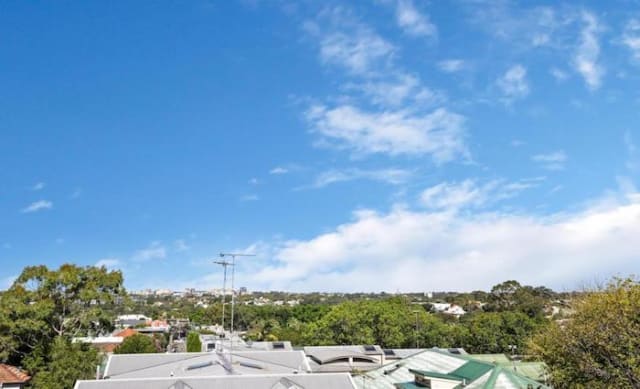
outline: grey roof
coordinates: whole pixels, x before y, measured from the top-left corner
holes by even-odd
[[[134,379],[112,379],[92,381],[77,381],[74,389],[245,389],[249,388],[256,389],[354,389],[355,387],[349,374],[342,373],[322,374],[317,375],[311,374],[287,375],[238,375],[211,377],[181,377]]]
[[[384,351],[378,346],[347,345],[345,346],[314,346],[304,347],[304,351],[309,359],[309,364],[313,372],[343,372],[366,371],[380,367],[384,358]],[[348,359],[351,359],[351,364]]]
[[[311,370],[306,358],[301,351],[283,351],[279,352],[265,351],[241,351],[230,354],[226,352],[222,353],[214,352],[157,354],[114,354],[110,356],[104,373],[104,377],[115,378],[136,378],[212,376],[221,376],[231,374],[228,363],[232,361],[233,374],[247,374],[251,375],[268,374],[291,374],[295,372],[306,372]]]

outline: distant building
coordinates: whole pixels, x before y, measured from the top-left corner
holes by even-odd
[[[461,307],[459,305],[447,303],[432,303],[433,309],[436,312],[451,315],[458,317],[462,316],[467,312]]]
[[[127,315],[121,315],[116,318],[115,323],[116,327],[134,327],[140,325],[145,325],[146,323],[151,321],[151,318],[145,316],[141,314],[129,314]]]
[[[0,388],[21,389],[25,387],[31,377],[23,371],[17,367],[5,364],[0,364]]]
[[[72,343],[84,343],[91,344],[95,348],[102,352],[107,353],[111,353],[123,342],[124,338],[119,336],[101,336],[99,337],[76,337],[72,339]]]

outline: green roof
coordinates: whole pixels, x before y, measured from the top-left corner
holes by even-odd
[[[464,377],[459,377],[451,374],[428,371],[420,370],[409,369],[410,372],[418,375],[425,376],[433,378],[438,378],[457,381],[463,381]]]
[[[485,374],[491,370],[495,367],[494,365],[478,361],[472,361],[469,361],[455,370],[449,373],[451,375],[460,377],[470,382],[474,381]]]

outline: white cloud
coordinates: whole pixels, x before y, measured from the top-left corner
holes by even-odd
[[[320,46],[320,55],[323,62],[327,64],[339,65],[345,68],[353,74],[362,75],[367,75],[371,74],[373,70],[379,67],[381,62],[388,60],[394,51],[394,46],[376,34],[368,28],[360,25],[354,32],[344,32],[340,31],[329,33],[321,39]]]
[[[566,72],[560,69],[554,67],[550,69],[550,73],[558,82],[565,81],[569,76]]]
[[[598,39],[598,35],[601,29],[602,29],[596,16],[589,12],[584,11],[582,14],[582,19],[584,26],[580,34],[580,41],[573,59],[573,65],[576,71],[581,74],[589,88],[593,90],[598,89],[601,85],[602,78],[604,74],[604,69],[602,65],[598,63],[600,52],[600,45]]]
[[[551,153],[534,155],[531,159],[535,162],[539,163],[543,167],[548,170],[562,170],[568,158],[566,154],[563,150],[559,150]]]
[[[629,49],[634,60],[640,62],[640,20],[636,19],[631,19],[627,24],[623,33],[622,38],[622,43]]]
[[[444,97],[439,93],[431,90],[422,85],[422,82],[415,76],[394,71],[394,75],[383,81],[369,81],[361,83],[348,83],[345,89],[361,91],[373,104],[385,107],[397,107],[401,105],[418,103],[423,106],[443,101]]]
[[[120,267],[121,263],[119,259],[113,258],[105,258],[97,261],[94,266],[99,267],[104,267],[110,270],[112,270]]]
[[[546,177],[537,177],[513,182],[506,182],[503,180],[490,180],[484,183],[480,183],[475,180],[468,179],[461,182],[447,182],[441,183],[426,189],[420,194],[420,201],[422,205],[428,209],[437,210],[458,210],[464,208],[476,208],[481,207],[501,201],[515,196],[524,190],[536,187]]]
[[[333,108],[317,105],[310,109],[306,116],[314,131],[322,136],[323,141],[338,147],[350,149],[357,154],[365,154],[382,153],[392,155],[430,155],[436,163],[448,162],[460,156],[467,156],[467,151],[465,143],[464,117],[441,108],[427,114],[417,114],[405,111],[366,112],[349,105],[344,105]]]
[[[509,101],[519,98],[523,98],[529,94],[529,86],[526,77],[527,73],[526,69],[521,65],[517,64],[508,69],[504,75],[497,80],[497,85],[502,91],[506,100]]]
[[[261,271],[241,276],[257,288],[281,290],[413,291],[486,289],[506,279],[516,279],[528,284],[545,285],[557,288],[573,288],[586,280],[620,273],[624,275],[640,271],[636,256],[640,250],[640,241],[636,238],[640,233],[640,196],[634,195],[615,203],[588,207],[579,211],[541,216],[518,212],[492,212],[466,213],[434,211],[412,211],[398,206],[388,213],[369,211],[356,212],[354,220],[308,240],[291,240],[280,245],[274,254],[275,262],[263,263]]]
[[[43,182],[38,182],[32,186],[31,190],[35,191],[39,191],[45,188],[46,184]]]
[[[256,178],[255,177],[248,180],[249,185],[250,184],[253,185],[257,185],[261,182]]]
[[[368,170],[357,169],[331,170],[323,172],[316,177],[311,187],[320,188],[336,183],[364,179],[382,182],[394,185],[405,183],[411,177],[412,173],[409,171],[401,169],[388,168],[390,169]]]
[[[422,14],[416,9],[411,0],[398,0],[396,8],[396,20],[398,24],[403,30],[407,34],[415,36],[435,36],[437,33],[437,29],[435,25],[430,22],[428,16]]]
[[[177,239],[174,243],[175,251],[178,252],[182,252],[190,250],[191,247],[188,245],[184,239]]]
[[[289,173],[289,169],[288,169],[284,167],[276,166],[278,167],[275,167],[269,171],[269,174],[276,175],[280,175]]]
[[[53,205],[54,204],[50,201],[46,200],[41,200],[34,202],[29,205],[23,209],[22,210],[23,213],[31,213],[39,211],[48,209],[52,209]]]
[[[150,244],[147,248],[139,250],[135,252],[132,258],[134,261],[145,262],[143,261],[157,260],[166,258],[166,249],[160,242],[156,241]]]
[[[449,59],[447,60],[439,61],[437,64],[438,68],[442,71],[448,73],[454,73],[464,69],[465,65],[465,61],[458,59]]]

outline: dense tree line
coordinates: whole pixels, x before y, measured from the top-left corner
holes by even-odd
[[[377,344],[388,348],[411,347],[461,347],[472,353],[502,353],[515,351],[548,363],[550,377],[557,387],[640,387],[640,365],[637,351],[640,347],[640,286],[635,280],[617,280],[603,290],[570,295],[575,314],[568,319],[552,320],[548,307],[560,297],[548,288],[522,285],[513,280],[494,286],[490,292],[443,294],[443,300],[464,306],[469,313],[458,318],[434,312],[431,304],[415,296],[371,296],[364,293],[357,298],[329,304],[326,300],[294,306],[268,306],[238,305],[235,318],[237,328],[246,331],[247,338],[258,340],[290,340],[294,345]],[[33,377],[30,385],[37,389],[72,389],[75,380],[92,378],[102,357],[90,345],[71,342],[72,337],[106,334],[112,332],[114,315],[135,312],[158,318],[187,317],[197,326],[219,323],[222,304],[214,302],[206,308],[194,306],[194,301],[166,299],[163,304],[141,304],[128,298],[122,284],[122,274],[101,268],[64,265],[54,271],[43,266],[27,267],[8,290],[0,294],[0,361],[25,368]],[[164,351],[166,338],[137,335],[126,340],[116,351],[120,353]],[[201,349],[196,332],[192,332],[187,342],[189,352]]]

